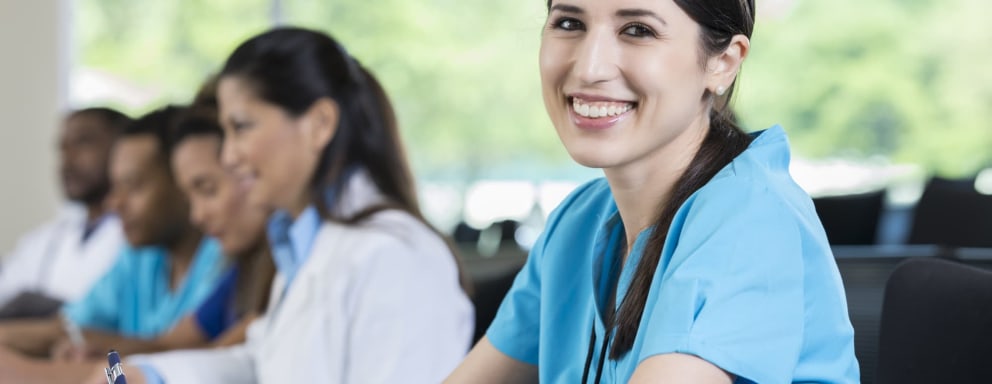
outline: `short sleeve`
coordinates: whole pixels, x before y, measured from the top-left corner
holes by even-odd
[[[653,355],[675,353],[695,355],[738,377],[743,382],[769,383],[790,382],[802,347],[804,327],[803,261],[799,216],[789,208],[786,200],[759,186],[740,185],[736,183],[699,194],[684,214],[677,245],[667,263],[662,263],[654,279],[644,314],[641,331],[642,343],[638,363]],[[670,234],[667,241],[673,241],[675,235]]]
[[[587,209],[597,201],[594,197],[609,191],[606,179],[597,179],[580,186],[561,202],[559,206],[550,214],[544,230],[534,244],[525,263],[502,302],[493,321],[487,331],[486,336],[496,349],[514,359],[534,365],[539,363],[542,291],[542,266],[545,262],[545,252],[552,240],[565,241],[556,237],[572,235],[559,226],[567,226],[567,220],[575,219],[570,212]]]
[[[230,268],[218,283],[214,290],[210,295],[195,311],[194,316],[196,323],[209,340],[213,340],[222,334],[230,325],[232,307],[232,301],[234,293],[234,287],[236,283],[238,275],[237,268]]]
[[[538,365],[539,351],[540,321],[541,287],[540,265],[548,231],[546,230],[535,243],[525,263],[502,302],[493,321],[487,331],[486,336],[496,349],[517,360],[534,365]]]
[[[121,310],[120,306],[121,298],[119,294],[123,289],[122,285],[133,272],[131,266],[134,255],[128,255],[125,248],[111,269],[95,283],[88,293],[79,300],[65,305],[62,312],[68,319],[82,328],[89,328],[115,332],[119,331]]]

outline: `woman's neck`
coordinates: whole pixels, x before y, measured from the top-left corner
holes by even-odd
[[[191,225],[188,225],[176,239],[166,246],[169,253],[169,261],[172,267],[171,269],[170,284],[172,289],[176,290],[184,279],[195,256],[203,236],[201,232]]]
[[[634,247],[634,243],[641,232],[654,224],[663,207],[668,201],[677,182],[690,164],[702,143],[708,130],[708,119],[703,120],[697,119],[684,131],[667,144],[659,149],[625,165],[604,170],[624,226],[626,241],[626,246],[623,262]]]
[[[313,196],[310,191],[306,191],[298,195],[287,207],[283,207],[290,215],[294,221],[299,218],[306,209],[313,204]]]

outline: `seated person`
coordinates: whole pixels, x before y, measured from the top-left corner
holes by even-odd
[[[462,359],[471,340],[474,315],[460,278],[457,260],[440,236],[421,216],[391,105],[376,79],[327,34],[296,28],[279,28],[254,37],[234,51],[222,70],[218,90],[224,133],[223,163],[237,175],[238,185],[246,187],[248,204],[275,209],[267,229],[277,270],[270,309],[250,326],[245,344],[229,348],[124,357],[142,368],[127,370],[129,382],[177,384],[210,383],[438,383]]]
[[[224,254],[228,256],[231,266],[223,275],[213,293],[194,313],[183,318],[171,331],[155,339],[119,338],[100,345],[74,346],[69,339],[64,339],[55,353],[55,358],[77,361],[93,358],[101,360],[100,367],[104,365],[103,358],[107,350],[115,349],[126,355],[175,349],[242,344],[245,338],[245,330],[250,321],[264,313],[275,268],[269,252],[264,232],[268,211],[245,205],[245,192],[219,162],[223,133],[217,121],[216,110],[208,105],[191,109],[180,118],[171,133],[170,144],[172,166],[178,183],[191,201],[191,221],[209,235],[219,240]]]
[[[190,200],[192,221],[210,235],[218,239],[224,252],[232,263],[209,298],[192,314],[185,317],[168,333],[152,340],[121,338],[105,341],[108,345],[73,346],[68,340],[62,340],[54,358],[70,362],[52,363],[15,356],[0,357],[0,370],[18,377],[18,383],[32,382],[77,384],[81,378],[91,374],[100,382],[106,362],[103,355],[112,348],[126,354],[161,351],[173,349],[228,346],[242,343],[245,338],[245,330],[252,320],[264,313],[275,268],[267,247],[264,234],[267,211],[245,205],[245,191],[236,184],[234,178],[220,164],[221,129],[217,123],[215,110],[208,106],[191,110],[180,117],[170,136],[173,169],[178,183]],[[125,368],[130,372],[136,368]]]
[[[215,287],[223,265],[218,242],[206,238],[188,221],[189,203],[174,181],[166,149],[167,128],[182,109],[169,107],[151,113],[130,124],[114,146],[110,167],[112,180],[111,205],[121,219],[129,247],[125,248],[116,263],[81,300],[66,305],[62,312],[67,322],[85,330],[85,342],[100,345],[100,340],[118,335],[139,338],[153,338],[172,328],[177,321],[201,304]],[[56,341],[67,336],[65,324],[58,316],[40,320],[0,323],[0,344],[24,354],[46,356]]]
[[[50,316],[57,312],[61,303],[77,300],[111,267],[124,244],[124,238],[119,220],[108,211],[106,200],[110,187],[108,168],[110,151],[114,141],[131,119],[119,112],[108,108],[89,108],[72,112],[65,118],[59,137],[60,177],[63,194],[69,202],[54,219],[22,237],[13,251],[5,257],[0,274],[0,319]]]

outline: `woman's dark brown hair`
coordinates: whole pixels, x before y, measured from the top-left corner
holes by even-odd
[[[265,236],[259,236],[257,243],[243,253],[235,255],[226,255],[238,270],[234,291],[233,308],[239,316],[264,314],[267,308],[271,285],[275,274],[275,268]],[[212,76],[201,88],[194,99],[192,105],[182,111],[170,129],[168,141],[169,152],[173,151],[187,139],[198,137],[214,137],[223,141],[223,132],[219,124],[216,99],[216,78]],[[217,149],[218,162],[220,155],[220,145]]]
[[[253,37],[235,49],[220,73],[221,77],[232,76],[247,82],[259,98],[279,107],[293,116],[301,116],[319,99],[328,98],[334,101],[340,109],[339,122],[333,138],[324,149],[310,185],[313,196],[322,197],[327,196],[327,191],[339,191],[347,181],[345,174],[350,169],[365,168],[387,201],[349,217],[336,217],[333,208],[341,194],[334,194],[331,200],[316,198],[314,202],[324,219],[348,223],[357,223],[377,212],[388,209],[399,209],[413,216],[429,227],[421,212],[415,191],[415,185],[401,142],[394,111],[384,90],[378,81],[333,38],[321,32],[291,27],[274,29]],[[463,274],[462,285],[468,287]]]
[[[608,328],[615,327],[615,336],[610,353],[610,359],[618,360],[631,350],[635,340],[654,276],[656,272],[670,226],[677,211],[690,196],[710,181],[715,174],[746,149],[751,139],[736,123],[728,102],[733,94],[735,80],[723,97],[708,92],[703,96],[714,105],[710,113],[710,127],[702,144],[685,171],[678,179],[670,193],[670,198],[658,207],[654,225],[634,274],[630,287],[616,313],[606,319]],[[673,0],[676,4],[701,27],[700,40],[700,65],[704,67],[707,59],[726,50],[734,36],[743,35],[750,38],[753,30],[755,13],[753,0]],[[548,0],[548,9],[552,5]]]

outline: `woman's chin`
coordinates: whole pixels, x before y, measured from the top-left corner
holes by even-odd
[[[260,186],[256,185],[248,194],[245,203],[247,209],[260,209],[270,212],[275,205],[271,200],[271,199]]]
[[[569,155],[578,164],[588,168],[592,168],[601,169],[610,168],[620,163],[620,160],[614,155],[601,150],[577,150],[573,151],[568,151]]]

